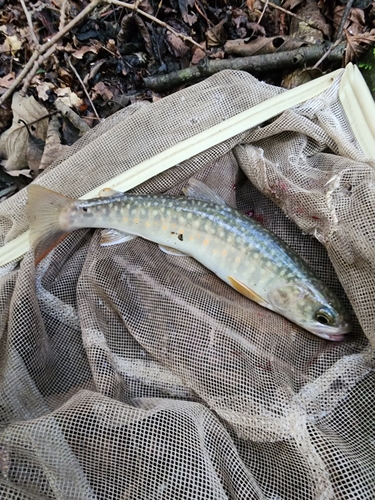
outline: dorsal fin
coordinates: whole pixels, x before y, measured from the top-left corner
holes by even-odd
[[[202,182],[194,178],[191,178],[188,183],[188,184],[183,190],[184,195],[188,197],[205,201],[221,205],[226,205],[226,202],[214,191]]]

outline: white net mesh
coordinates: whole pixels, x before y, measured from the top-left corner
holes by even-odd
[[[374,291],[374,165],[360,152],[338,99],[339,78],[328,91],[262,125],[187,161],[136,188],[134,192],[179,192],[191,176],[203,180],[230,203],[262,222],[298,252],[347,305],[353,316],[354,332],[344,343],[333,343],[314,337],[285,319],[244,298],[192,259],[166,255],[154,244],[139,238],[110,248],[99,246],[100,233],[82,230],[70,235],[36,267],[30,251],[18,269],[1,277],[1,372],[0,497],[9,499],[291,499],[375,499],[374,408],[375,399],[373,361],[375,338]],[[226,71],[151,105],[136,105],[114,115],[75,144],[70,152],[38,177],[37,183],[76,198],[134,165],[282,91],[259,82],[246,73]],[[25,189],[0,205],[1,242],[9,241],[27,229]]]

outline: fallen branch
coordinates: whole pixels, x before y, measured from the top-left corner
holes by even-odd
[[[299,67],[312,64],[323,56],[330,47],[325,44],[308,46],[294,50],[261,55],[220,60],[213,60],[203,59],[197,65],[178,71],[167,74],[154,77],[148,77],[144,78],[145,85],[151,89],[158,91],[165,90],[177,86],[185,85],[227,69],[236,70],[244,70],[253,73],[260,73],[274,70]],[[345,43],[341,43],[333,49],[327,57],[327,60],[331,62],[335,61],[339,63],[342,59],[345,48]]]

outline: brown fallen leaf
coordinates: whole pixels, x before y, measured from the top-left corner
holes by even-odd
[[[308,44],[304,41],[297,38],[284,36],[284,37],[279,36],[269,38],[259,37],[251,41],[248,39],[244,39],[228,40],[223,49],[229,54],[244,57],[254,55],[266,54],[297,49]]]
[[[178,3],[182,17],[183,21],[190,26],[191,26],[197,22],[197,17],[193,11],[192,10],[195,4],[195,0],[178,0]]]
[[[113,99],[114,95],[111,91],[105,84],[103,81],[99,82],[93,87],[91,96],[92,100],[95,100],[98,96],[102,97],[104,101],[108,101]]]
[[[227,40],[228,36],[227,31],[224,26],[227,21],[226,17],[223,20],[211,29],[207,30],[206,34],[207,48],[214,47],[223,45]]]
[[[14,57],[18,51],[22,48],[23,42],[23,41],[19,39],[17,35],[12,35],[10,36],[6,36],[6,38],[4,42],[0,47],[0,51],[1,53],[5,52],[6,53],[10,52]]]
[[[0,87],[4,88],[5,89],[10,88],[13,82],[15,77],[15,73],[13,72],[10,73],[1,78],[0,79]]]
[[[46,139],[45,146],[38,170],[43,170],[55,161],[59,157],[70,149],[70,146],[62,145],[59,130],[60,132],[60,123],[58,117],[54,115],[52,116],[48,126]]]
[[[179,37],[174,34],[175,33],[167,32],[165,38],[169,49],[171,53],[180,58],[185,56],[189,51],[190,50],[186,43]]]
[[[76,58],[77,59],[82,59],[84,55],[88,52],[92,52],[93,53],[98,54],[100,48],[101,47],[96,44],[92,44],[94,45],[87,46],[83,46],[79,49],[73,52],[72,51],[72,56]]]
[[[78,108],[84,102],[69,88],[71,87],[67,87],[63,88],[59,88],[54,90],[54,91],[60,100],[66,105],[70,107],[74,107]]]
[[[316,0],[309,0],[308,2],[304,2],[300,5],[299,5],[295,12],[299,17],[307,21],[301,21],[300,19],[292,18],[290,22],[290,32],[289,34],[313,44],[321,42],[326,38],[329,38],[331,33],[331,27],[327,22],[320,9]]]
[[[51,82],[41,81],[38,77],[34,77],[32,80],[32,84],[35,84],[39,99],[44,101],[48,100],[49,96],[47,93],[49,91],[55,87]]]
[[[34,179],[37,175],[45,144],[44,140],[39,138],[33,134],[30,128],[34,128],[33,126],[29,126],[25,121],[20,119],[19,121],[25,126],[28,133],[28,144],[25,155],[29,167],[33,172]]]
[[[351,62],[357,62],[358,58],[373,46],[375,42],[375,29],[370,31],[372,32],[368,32],[356,35],[351,35],[347,30],[345,31],[347,42],[345,54],[345,65]]]
[[[29,143],[29,135],[27,130],[23,124],[18,121],[23,120],[27,123],[31,123],[37,121],[33,126],[33,135],[40,139],[45,140],[48,122],[48,111],[32,97],[21,97],[19,93],[15,93],[12,102],[13,119],[12,126],[0,136],[0,156],[6,159],[1,162],[7,171],[18,170],[22,169],[28,166],[26,155]],[[47,118],[40,120],[43,117]]]
[[[206,54],[205,52],[206,46],[205,42],[204,42],[200,45],[202,45],[202,49],[197,48],[199,47],[194,46],[192,49],[193,55],[191,60],[191,64],[194,65],[198,63],[201,60],[205,58]]]
[[[363,10],[356,8],[352,8],[346,21],[344,25],[344,29],[350,29],[350,34],[354,35],[365,32],[366,28],[366,23],[364,14]],[[338,28],[345,10],[345,6],[339,5],[334,10],[333,22],[334,28],[337,31]]]
[[[84,135],[90,128],[83,120],[78,114],[77,114],[68,106],[60,99],[56,99],[54,105],[59,112],[60,112],[62,116],[67,118],[71,123],[79,132],[80,136]]]
[[[287,10],[292,11],[300,4],[304,2],[304,0],[286,0],[283,4],[283,8]]]

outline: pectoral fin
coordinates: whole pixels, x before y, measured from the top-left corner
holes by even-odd
[[[261,297],[247,286],[242,283],[235,278],[228,276],[228,279],[233,288],[243,295],[255,302],[264,307],[268,307],[268,303]]]
[[[131,234],[113,229],[106,229],[102,231],[101,235],[100,246],[109,246],[130,241],[138,236]]]

